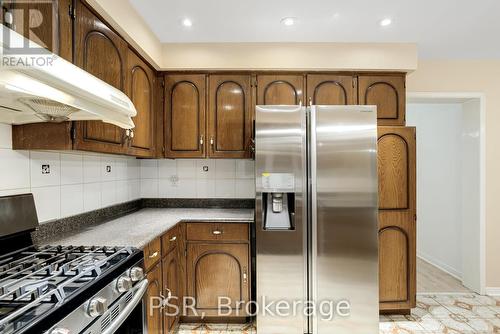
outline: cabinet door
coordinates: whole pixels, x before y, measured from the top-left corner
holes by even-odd
[[[408,310],[416,305],[416,223],[415,219],[416,207],[416,156],[415,127],[378,127],[378,136],[379,228],[379,278],[380,310]]]
[[[142,157],[153,157],[155,153],[154,140],[154,91],[155,85],[154,81],[155,77],[154,71],[132,50],[129,48],[127,62],[128,69],[127,73],[128,77],[128,89],[127,93],[134,105],[137,111],[137,115],[133,119],[135,126],[133,130],[133,137],[129,142],[129,154]]]
[[[158,305],[162,294],[162,278],[161,263],[158,263],[152,270],[148,272],[146,276],[149,282],[147,290],[145,295],[146,322],[148,333],[163,333],[163,311],[160,307],[152,308],[151,305]]]
[[[196,302],[195,307],[200,316],[203,311],[208,316],[217,316],[218,302],[219,297],[230,298],[232,310],[229,316],[238,316],[242,317],[246,316],[245,307],[240,305],[237,309],[236,304],[238,301],[249,302],[249,244],[188,243],[187,254],[187,295],[194,298]],[[228,309],[222,309],[221,312],[226,313]]]
[[[355,81],[353,76],[347,75],[311,74],[313,75],[307,75],[307,100],[309,104],[320,105],[351,105],[356,104],[356,100]]]
[[[173,248],[162,261],[163,279],[163,294],[165,297],[172,296],[169,300],[169,304],[174,305],[178,307],[182,304],[180,299],[181,297],[179,293],[179,265],[177,249]],[[179,314],[175,315],[170,315],[176,313],[175,308],[166,306],[165,310],[164,319],[164,333],[167,334],[174,333],[179,318]]]
[[[405,77],[404,73],[399,75],[360,75],[358,78],[358,90],[359,104],[364,105],[377,105],[378,125],[405,125],[405,110],[406,102]]]
[[[76,10],[75,37],[75,61],[76,65],[118,89],[125,92],[127,51],[128,47],[126,42],[99,20],[81,1],[77,1]],[[124,131],[119,127],[99,121],[78,122],[75,149],[88,150],[109,153],[126,153],[127,149],[124,145]]]
[[[208,121],[208,127],[210,147],[208,153],[208,157],[221,158],[244,158],[250,156],[249,148],[251,136],[252,117],[251,112],[251,104],[250,75],[211,75],[209,79],[209,98]]]
[[[194,158],[205,157],[206,138],[205,137],[205,75],[198,75],[166,75],[165,111],[165,138],[166,142],[165,149],[165,154],[167,158]]]
[[[301,75],[294,75],[279,74],[275,75],[259,75],[257,78],[257,105],[298,105],[303,103],[304,77]]]

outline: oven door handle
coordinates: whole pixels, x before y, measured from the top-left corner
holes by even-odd
[[[114,322],[110,324],[107,329],[101,333],[103,334],[111,334],[115,332],[128,317],[139,303],[141,302],[146,291],[148,286],[148,279],[143,279],[139,284],[135,294],[131,301],[127,305],[119,315]]]

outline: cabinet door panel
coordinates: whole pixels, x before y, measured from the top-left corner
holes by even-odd
[[[405,108],[406,104],[405,77],[402,73],[401,75],[385,76],[360,75],[358,78],[358,88],[359,104],[364,105],[377,105],[378,125],[405,125]]]
[[[386,311],[408,310],[416,305],[416,223],[415,219],[416,207],[416,157],[415,128],[409,127],[378,127],[378,164],[379,198],[379,275],[380,309]]]
[[[259,75],[257,78],[257,94],[258,98],[257,104],[262,105],[298,105],[303,102],[304,78],[302,75]]]
[[[307,102],[316,105],[349,105],[356,104],[354,84],[354,80],[353,76],[347,75],[328,75],[314,74],[312,75],[307,75]]]
[[[166,78],[166,113],[165,122],[166,132],[166,157],[173,158],[181,158],[204,157],[206,141],[205,138],[205,75],[168,75]]]
[[[250,75],[211,75],[209,81],[209,117],[208,121],[210,144],[209,156],[220,158],[243,158],[249,156],[249,152],[248,145],[250,144],[251,118]]]
[[[163,260],[162,263],[164,291],[163,295],[166,297],[170,294],[173,298],[169,299],[169,304],[178,306],[182,304],[179,303],[181,297],[179,293],[179,267],[177,249],[173,247]],[[179,315],[167,315],[170,314],[175,313],[175,308],[166,306],[165,310],[164,321],[164,333],[167,334],[174,333],[176,325],[178,321]]]
[[[77,19],[75,27],[75,64],[81,68],[120,90],[125,91],[127,46],[126,42],[99,20],[81,1],[77,1]],[[99,121],[86,121],[79,124],[75,149],[98,151],[110,153],[125,153],[127,147],[123,146],[124,136],[124,131],[116,126]]]
[[[219,244],[189,243],[187,257],[188,295],[194,297],[196,301],[196,308],[200,313],[204,312],[209,316],[217,316],[218,297],[223,297],[230,298],[233,309],[231,316],[246,316],[245,308],[240,306],[236,311],[236,302],[241,301],[245,302],[249,300],[249,255],[248,244]]]
[[[130,153],[137,156],[148,157],[154,156],[154,102],[154,80],[155,76],[153,70],[129,48],[127,61],[129,80],[128,94],[137,111],[137,116],[133,118],[135,126],[133,130],[134,136],[130,143]]]
[[[153,306],[158,304],[157,299],[161,298],[162,292],[162,278],[161,263],[158,263],[146,276],[149,282],[147,290],[145,294],[146,322],[148,333],[163,333],[163,316],[161,308],[151,308],[150,305],[151,300],[155,300]]]

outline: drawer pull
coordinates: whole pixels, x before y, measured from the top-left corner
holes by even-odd
[[[245,283],[246,284],[248,280],[246,267],[244,267],[243,274],[243,283]]]
[[[223,232],[220,230],[214,230],[212,233],[215,235],[221,235]]]
[[[176,240],[177,238],[178,237],[174,236],[168,240],[171,242],[172,242]]]
[[[151,259],[154,258],[158,256],[158,251],[155,252],[149,255],[150,260]]]

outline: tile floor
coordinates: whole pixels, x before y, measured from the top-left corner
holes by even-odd
[[[411,315],[404,316],[394,315],[380,317],[380,334],[430,334],[440,333],[445,334],[500,333],[500,297],[490,297],[473,294],[419,294],[417,298],[417,307],[413,309]],[[210,324],[211,331],[203,330],[192,330],[198,325],[188,324],[183,324],[177,334],[256,334],[255,327],[249,326],[249,328],[241,329],[246,325],[230,324]]]

